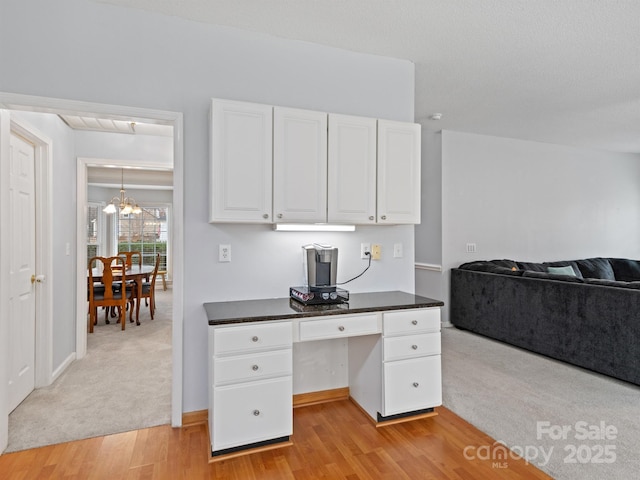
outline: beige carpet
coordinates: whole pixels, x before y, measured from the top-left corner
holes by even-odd
[[[113,318],[110,325],[104,324],[104,314],[99,312],[99,321],[92,334],[88,334],[88,352],[84,359],[73,362],[51,386],[35,390],[9,415],[9,443],[6,452],[13,451],[170,423],[171,405],[171,330],[172,298],[170,290],[164,292],[160,286],[157,291],[155,320],[151,320],[148,307],[141,305],[140,326],[128,322],[124,332]]]
[[[442,333],[443,397],[444,405],[495,439],[501,441],[557,480],[626,480],[640,478],[640,386],[630,384],[467,332],[453,328],[443,328]],[[467,452],[471,455],[486,455],[486,451],[471,446]],[[502,459],[495,457],[495,469],[506,468]]]

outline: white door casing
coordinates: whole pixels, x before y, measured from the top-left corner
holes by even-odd
[[[0,223],[8,221],[8,178],[9,126],[14,127],[8,109],[77,114],[109,115],[118,117],[152,119],[174,126],[174,184],[173,207],[173,283],[172,378],[171,425],[178,428],[182,423],[183,391],[183,257],[184,161],[183,113],[124,106],[102,104],[11,93],[0,92]],[[52,282],[48,281],[52,272],[52,168],[51,141],[45,137],[34,139],[18,130],[20,134],[36,144],[36,189],[39,195],[36,199],[36,223],[43,227],[36,231],[36,243],[38,247],[36,262],[45,278],[36,304],[37,332],[36,387],[46,385],[45,378],[40,382],[40,357],[45,365],[49,364],[48,372],[52,370],[52,345],[42,344],[42,338],[50,338],[52,326]],[[8,229],[1,228],[0,233],[0,383],[5,386],[8,379],[8,302],[3,300],[7,298],[8,278],[9,240]],[[0,452],[7,448],[8,437],[8,397],[6,388],[0,388]],[[86,343],[86,317],[81,314],[86,305],[86,288],[79,280],[76,295],[78,329],[85,328],[84,339]],[[83,198],[77,197],[79,218],[86,218],[86,211],[82,208],[87,196],[85,192]],[[77,278],[81,280],[86,278],[86,271],[83,265],[76,264]],[[82,245],[87,232],[82,230]]]
[[[28,395],[35,388],[35,334],[36,330],[35,307],[36,292],[35,259],[35,146],[11,131],[10,139],[9,172],[9,214],[10,248],[11,253],[9,275],[9,324],[10,352],[8,389],[9,393],[9,411],[14,410]]]

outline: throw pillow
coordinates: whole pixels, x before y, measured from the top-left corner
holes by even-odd
[[[547,271],[551,274],[558,275],[577,276],[575,272],[571,266],[553,267],[549,266],[551,267],[547,267]]]

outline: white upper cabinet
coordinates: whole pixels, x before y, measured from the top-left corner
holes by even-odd
[[[211,111],[210,222],[223,222],[272,223],[272,123],[273,107],[268,105],[213,99]]]
[[[327,216],[327,113],[288,108],[274,107],[273,142],[273,204],[274,222],[326,222]]]
[[[329,223],[376,224],[376,119],[334,114],[329,114],[328,125],[328,185],[327,214]]]
[[[420,172],[421,150],[421,128],[419,124],[378,120],[378,137],[377,186],[377,218],[378,224],[420,224],[420,191],[421,179]]]

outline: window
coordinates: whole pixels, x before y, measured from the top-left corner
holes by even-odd
[[[103,206],[102,204],[89,202],[87,210],[87,260],[88,260],[95,256],[103,255],[105,248],[104,215],[102,211]]]
[[[142,208],[142,213],[137,215],[131,214],[119,216],[118,227],[118,251],[141,251],[144,265],[154,265],[156,254],[160,253],[160,261],[159,270],[167,271],[168,257],[168,234],[169,206],[148,206]]]

